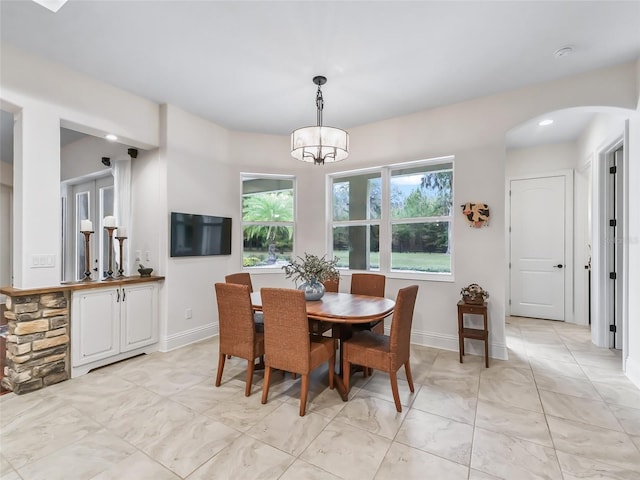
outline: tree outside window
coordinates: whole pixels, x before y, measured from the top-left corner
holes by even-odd
[[[242,204],[243,252],[243,267],[279,267],[288,264],[292,258],[294,225],[294,180],[290,177],[243,175],[242,180],[243,185]]]
[[[443,162],[430,161],[391,167],[385,167],[373,172],[332,177],[333,193],[332,200],[333,218],[332,227],[333,255],[339,258],[339,267],[361,270],[381,270],[381,264],[391,271],[451,274],[451,244],[453,189],[453,165],[451,161]]]

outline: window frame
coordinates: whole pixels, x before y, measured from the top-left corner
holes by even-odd
[[[282,265],[278,264],[267,266],[244,266],[244,230],[246,226],[257,225],[280,227],[291,227],[293,230],[291,259],[295,258],[295,246],[297,242],[297,179],[295,175],[287,174],[270,174],[262,173],[240,172],[240,232],[239,236],[240,254],[240,263],[241,271],[248,271],[254,274],[272,274],[277,272],[281,272]],[[287,180],[292,181],[293,199],[293,221],[289,222],[245,222],[243,210],[244,191],[243,187],[245,179]]]
[[[452,155],[427,159],[397,163],[373,167],[330,173],[326,175],[327,213],[326,245],[329,256],[333,256],[333,227],[371,225],[379,225],[379,269],[369,269],[365,272],[374,272],[383,274],[390,278],[422,280],[426,281],[455,282],[454,268],[455,260],[455,204],[455,185],[456,181],[455,168],[455,157]],[[435,217],[425,217],[391,218],[391,201],[390,203],[392,173],[398,169],[438,165],[450,164],[453,177],[452,181],[451,192],[452,203],[450,215],[442,215]],[[449,246],[451,267],[450,272],[428,272],[397,270],[391,269],[392,244],[392,225],[397,224],[424,223],[436,223],[438,222],[450,222],[450,231]],[[381,211],[380,218],[359,220],[349,220],[333,221],[333,182],[342,178],[369,174],[380,173],[381,183]],[[339,269],[346,275],[366,270],[354,270],[343,267]]]

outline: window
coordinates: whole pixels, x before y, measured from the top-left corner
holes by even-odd
[[[333,255],[339,259],[338,266],[355,270],[366,270],[396,272],[418,272],[426,274],[450,275],[452,271],[451,246],[453,191],[453,161],[449,158],[391,166],[372,170],[331,175],[332,203],[332,213],[331,232]]]
[[[242,175],[242,218],[243,240],[243,267],[266,268],[288,264],[292,258],[294,231],[294,178],[285,176],[251,175]]]

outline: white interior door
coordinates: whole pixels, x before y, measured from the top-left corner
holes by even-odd
[[[514,180],[510,181],[511,208],[510,223],[510,287],[511,315],[565,321],[565,281],[568,270],[565,263],[565,187],[566,177],[561,175],[546,177]]]

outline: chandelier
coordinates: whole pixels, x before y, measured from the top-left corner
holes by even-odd
[[[316,96],[317,118],[317,125],[299,128],[293,131],[291,137],[291,155],[295,158],[302,161],[309,162],[319,165],[329,162],[335,162],[343,160],[348,157],[349,139],[349,134],[342,129],[324,126],[322,124],[323,99],[321,88],[327,81],[326,77],[322,76],[315,76],[312,82],[318,86]]]

